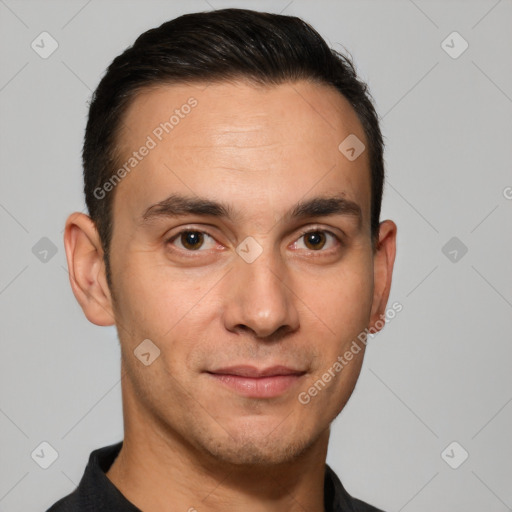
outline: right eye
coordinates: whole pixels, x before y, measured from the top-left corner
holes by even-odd
[[[188,230],[183,230],[171,237],[167,242],[172,244],[176,241],[180,243],[176,246],[180,249],[186,251],[198,252],[200,248],[204,245],[206,240],[210,239],[210,246],[205,248],[208,249],[215,247],[216,242],[210,235],[203,231],[186,229]]]

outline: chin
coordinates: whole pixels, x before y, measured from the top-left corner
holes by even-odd
[[[210,453],[217,462],[221,461],[225,463],[240,466],[273,466],[292,462],[304,454],[319,437],[308,435],[304,429],[291,432],[283,421],[284,429],[278,428],[274,425],[269,428],[262,428],[262,425],[255,426],[251,429],[247,424],[233,435],[232,428],[228,433],[227,429],[222,431],[221,439],[212,437],[200,440],[199,443],[203,449]]]
[[[281,442],[271,443],[260,443],[248,441],[244,444],[237,444],[233,443],[224,445],[218,445],[210,448],[210,453],[214,456],[217,461],[222,461],[226,463],[241,466],[262,466],[277,465],[291,462],[299,457],[304,452],[304,444],[290,444]]]

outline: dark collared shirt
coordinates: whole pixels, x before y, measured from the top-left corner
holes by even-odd
[[[113,484],[105,474],[116,458],[122,446],[122,442],[95,450],[91,454],[83,476],[78,486],[72,493],[56,502],[47,512],[141,512],[141,510],[127,500],[124,496]],[[325,508],[326,512],[382,512],[381,510],[352,497],[347,492],[332,469],[326,463],[324,490]]]

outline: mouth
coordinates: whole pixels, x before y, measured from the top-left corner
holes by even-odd
[[[230,389],[241,395],[251,398],[273,398],[281,395],[297,384],[306,373],[306,371],[296,369],[284,366],[275,366],[262,369],[251,366],[232,366],[234,367],[224,368],[206,372],[221,385]]]

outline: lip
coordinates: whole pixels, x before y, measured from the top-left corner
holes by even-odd
[[[271,398],[279,396],[283,394],[296,384],[306,372],[281,365],[260,369],[252,366],[242,365],[218,369],[207,373],[222,385],[227,387],[244,396],[252,398]]]
[[[279,376],[296,375],[305,373],[305,371],[292,368],[282,365],[278,365],[261,369],[248,365],[238,365],[214,370],[207,373],[229,375],[254,378],[269,377]]]

